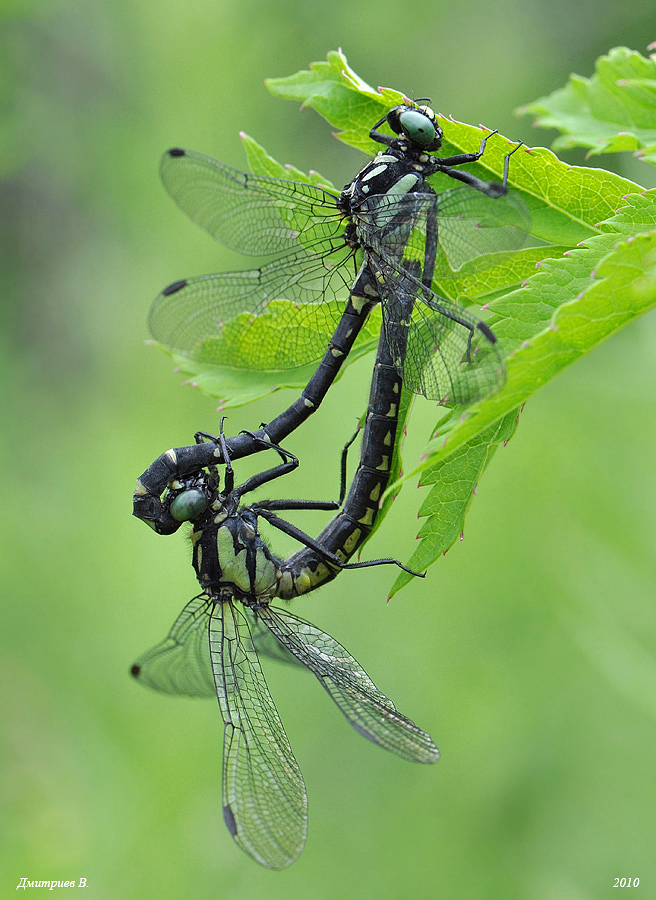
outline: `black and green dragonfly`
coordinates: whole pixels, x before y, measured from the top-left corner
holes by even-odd
[[[224,486],[221,490],[217,466],[212,466],[171,482],[162,502],[178,522],[190,521],[194,568],[203,591],[185,606],[166,639],[141,656],[130,671],[138,680],[166,693],[217,697],[225,727],[223,758],[223,807],[225,823],[238,845],[262,865],[278,870],[291,864],[303,850],[307,831],[307,796],[303,778],[264,678],[258,654],[301,665],[313,673],[357,731],[385,749],[414,762],[433,763],[440,755],[431,737],[398,711],[390,699],[380,691],[354,657],[329,634],[287,611],[271,606],[273,598],[302,595],[344,569],[400,562],[391,559],[348,564],[345,560],[353,549],[333,553],[348,540],[343,526],[337,540],[316,541],[276,515],[277,511],[297,509],[334,509],[342,502],[345,491],[345,449],[342,462],[342,483],[339,503],[307,501],[268,500],[241,506],[242,496],[295,468],[299,461],[280,447],[274,446],[284,462],[236,487],[225,438],[213,438],[227,461]],[[288,560],[277,559],[259,535],[259,517],[300,541],[306,549]],[[368,518],[366,509],[359,508],[363,491],[352,489],[343,511],[349,516],[351,535],[359,529],[353,517]],[[362,461],[353,486],[364,469]],[[199,442],[210,436],[197,434]]]
[[[440,159],[432,155],[441,145],[443,135],[432,109],[399,105],[373,126],[370,137],[388,148],[370,161],[340,193],[313,185],[243,173],[199,153],[174,148],[164,155],[160,170],[165,187],[187,215],[223,244],[244,254],[276,257],[270,262],[252,271],[203,276],[172,283],[157,297],[150,314],[150,329],[159,342],[198,361],[215,360],[229,366],[273,370],[297,367],[325,354],[318,399],[307,389],[303,398],[315,409],[325,391],[322,380],[338,369],[371,303],[382,302],[384,328],[403,322],[409,337],[404,347],[390,347],[407,386],[433,400],[469,403],[496,388],[503,379],[503,356],[487,324],[431,290],[433,280],[450,279],[468,263],[470,274],[476,271],[475,259],[489,267],[489,253],[521,247],[527,222],[523,202],[507,191],[508,161],[519,145],[506,155],[503,182],[486,182],[456,167],[479,160],[493,131],[481,140],[479,151]],[[439,172],[461,182],[465,186],[436,194],[427,179]],[[393,138],[376,130],[386,120],[394,134]],[[262,328],[262,319],[275,325],[275,337]],[[405,305],[398,303],[399,283],[404,286]],[[285,316],[297,327],[284,328]],[[354,263],[360,264],[355,279],[352,273]],[[334,332],[345,314],[345,326]]]

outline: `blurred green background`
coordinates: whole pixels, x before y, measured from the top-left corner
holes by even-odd
[[[432,99],[436,110],[534,144],[549,140],[511,110],[562,85],[572,70],[590,76],[595,58],[616,44],[644,51],[656,34],[653,0],[582,2],[365,2],[105,0],[4,1],[0,6],[0,194],[2,430],[1,775],[0,897],[13,896],[19,880],[87,879],[86,900],[338,898],[480,900],[615,898],[615,877],[640,877],[630,896],[656,895],[654,744],[656,736],[656,466],[656,321],[639,320],[540,393],[525,409],[517,435],[486,472],[468,519],[465,538],[430,573],[385,604],[392,571],[349,572],[293,609],[343,641],[397,705],[433,735],[444,755],[435,767],[414,766],[380,751],[350,729],[311,675],[269,664],[266,674],[307,783],[311,809],[309,842],[299,861],[281,874],[263,870],[236,848],[223,824],[220,807],[221,723],[217,704],[158,696],[130,680],[132,659],[165,635],[181,607],[197,591],[184,538],[159,538],[130,515],[134,479],[164,449],[188,443],[195,429],[217,430],[216,404],[180,382],[164,354],[145,346],[147,309],[159,289],[176,278],[246,265],[216,245],[177,210],[157,180],[159,154],[177,143],[244,167],[237,132],[245,129],[281,161],[318,169],[338,185],[349,180],[365,158],[334,140],[320,117],[267,95],[263,78],[291,74],[339,45],[364,79]],[[281,489],[282,494],[326,499],[336,493],[338,452],[366,401],[371,359],[354,364],[315,417],[287,443],[303,464]],[[406,556],[412,551],[418,494],[409,484],[366,553]],[[294,397],[291,391],[229,414],[228,433],[268,420]],[[435,419],[430,403],[417,401],[406,446],[409,458],[419,453]],[[623,174],[653,187],[654,171],[629,159],[604,158]],[[295,520],[316,534],[322,513]],[[276,534],[274,548],[285,554],[292,546]],[[239,477],[254,469],[251,460],[238,463]]]

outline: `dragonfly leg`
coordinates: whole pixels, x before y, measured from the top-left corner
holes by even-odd
[[[507,184],[509,169],[509,161],[511,156],[523,145],[524,141],[519,141],[516,145],[504,158],[504,173],[502,183],[505,188]]]
[[[485,151],[487,141],[499,131],[494,130],[481,139],[480,144],[479,151],[456,155],[451,157],[445,157],[441,158],[435,157],[435,162],[439,164],[441,171],[443,166],[457,166],[469,163],[475,162],[481,158]]]
[[[355,440],[360,430],[360,425],[342,450],[340,470],[340,493],[338,501],[324,501],[279,499],[258,501],[251,506],[257,513],[261,510],[274,511],[284,511],[309,509],[316,510],[326,510],[333,511],[339,509],[342,505],[346,492],[347,464],[347,456],[349,448]]]
[[[504,195],[507,191],[507,184],[509,168],[509,159],[524,142],[519,142],[504,158],[504,171],[502,182],[487,182],[467,172],[461,172],[451,167],[477,161],[483,155],[488,139],[499,132],[495,130],[481,140],[479,151],[475,153],[463,154],[451,157],[435,158],[435,170],[442,172],[457,180],[469,185],[475,189],[493,198],[497,198]]]
[[[234,495],[239,498],[269,482],[285,475],[296,469],[299,464],[298,458],[293,454],[279,446],[259,437],[255,433],[244,431],[240,433],[251,436],[255,442],[263,445],[267,449],[272,449],[276,451],[283,461],[280,465],[256,474],[241,485],[234,489]],[[224,453],[229,452],[226,446]]]
[[[282,519],[265,509],[259,509],[260,515],[274,527],[297,540],[317,553],[323,560],[339,570],[348,569],[365,568],[380,565],[395,565],[407,572],[418,577],[425,577],[425,575],[414,571],[406,567],[398,560],[391,558],[387,558],[369,561],[353,563],[346,563],[341,561],[338,556],[292,524]]]
[[[347,476],[347,458],[349,449],[356,439],[360,430],[360,423],[353,435],[347,442],[342,450],[340,468],[340,491],[338,505],[337,509],[342,506],[346,494]]]
[[[413,576],[423,578],[425,577],[425,573],[420,573],[413,570],[404,565],[400,561],[393,558],[383,558],[375,560],[352,563],[348,563],[342,564],[341,568],[348,569],[366,568],[381,565],[395,565]]]
[[[487,182],[467,172],[445,166],[438,169],[447,175],[468,185],[484,194],[493,198],[497,198],[506,194],[507,190],[506,185],[496,182]]]
[[[376,130],[387,120],[387,114],[385,114],[371,129],[369,133],[369,138],[374,141],[389,146],[396,142],[398,136],[389,136]]]
[[[322,557],[322,559],[330,564],[340,570],[343,566],[338,557],[331,551],[327,549],[320,543],[292,524],[279,517],[269,510],[258,504],[253,507],[257,513],[274,527],[286,534],[292,537],[300,543],[313,550]]]
[[[428,214],[426,218],[426,236],[425,243],[423,272],[420,280],[425,287],[432,289],[432,281],[437,257],[438,237],[437,212],[437,197],[433,192],[430,197]]]
[[[316,501],[300,499],[296,500],[279,499],[277,500],[268,500],[258,501],[250,506],[257,514],[262,510],[273,510],[280,511],[301,510],[305,509],[312,510],[325,510],[332,511],[340,508],[340,504],[336,501]]]

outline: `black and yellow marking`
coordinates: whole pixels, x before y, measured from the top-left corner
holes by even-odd
[[[342,509],[317,538],[317,544],[336,555],[343,565],[354,555],[372,530],[379,510],[379,500],[388,484],[391,473],[390,469],[396,438],[401,380],[396,368],[392,363],[386,339],[381,335],[370,392],[369,408],[363,435],[360,462]],[[322,555],[312,548],[307,546],[282,564],[278,595],[286,599],[301,595],[336,577],[341,568],[328,565]]]

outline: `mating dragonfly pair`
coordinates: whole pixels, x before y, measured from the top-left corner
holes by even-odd
[[[291,599],[317,588],[346,568],[402,563],[389,559],[348,563],[371,532],[391,470],[402,385],[435,401],[470,403],[496,390],[504,381],[504,356],[489,325],[433,291],[433,284],[452,278],[466,265],[474,271],[482,254],[519,248],[526,225],[524,209],[506,190],[510,152],[506,155],[503,183],[486,182],[457,167],[480,159],[491,134],[481,140],[479,151],[441,159],[431,155],[441,147],[442,132],[430,108],[403,104],[374,124],[369,136],[386,147],[338,194],[321,187],[242,173],[201,154],[175,149],[164,155],[161,174],[168,191],[189,216],[222,243],[246,253],[276,257],[255,271],[206,276],[173,283],[160,294],[151,310],[150,328],[158,342],[198,361],[219,360],[225,365],[276,369],[300,365],[324,355],[300,398],[260,430],[229,438],[198,433],[193,446],[167,451],[138,479],[133,512],[162,534],[174,533],[185,520],[191,523],[193,565],[203,592],[184,608],[166,640],[143,655],[131,670],[136,678],[164,692],[218,697],[225,728],[223,775],[224,820],[237,843],[259,863],[278,870],[292,863],[302,851],[307,831],[307,798],[303,780],[261,670],[258,653],[302,665],[314,673],[353,726],[367,738],[409,760],[434,763],[440,755],[431,738],[397,710],[343,646],[316,627],[270,604],[274,598]],[[279,444],[320,405],[372,308],[382,305],[382,325],[358,467],[346,497],[346,449],[343,453],[340,501],[272,500],[240,505],[243,495],[293,470],[299,461]],[[235,487],[232,460],[263,449],[274,449],[283,462]],[[315,540],[275,513],[298,509],[340,510]],[[259,535],[259,518],[297,539],[303,548],[285,561],[275,557]],[[437,195],[426,179],[441,171],[464,185]],[[277,328],[275,342],[261,325],[293,316],[296,329]],[[394,136],[376,131],[386,121]],[[226,465],[222,488],[217,464]]]

